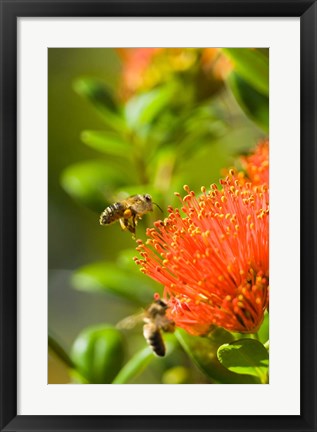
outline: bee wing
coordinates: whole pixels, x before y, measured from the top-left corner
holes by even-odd
[[[129,316],[125,318],[117,323],[116,328],[121,329],[131,329],[143,321],[144,315],[144,311],[141,312],[130,316]]]

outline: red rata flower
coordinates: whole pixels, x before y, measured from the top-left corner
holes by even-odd
[[[260,142],[253,154],[242,159],[242,162],[246,170],[248,177],[254,185],[258,185],[269,184],[269,145],[268,140],[264,140]]]
[[[269,247],[268,187],[266,183],[256,186],[231,170],[226,179],[220,181],[221,189],[213,184],[208,192],[202,187],[202,194],[198,197],[185,185],[187,195],[183,198],[178,194],[182,204],[182,210],[186,216],[182,217],[178,209],[169,208],[169,217],[154,224],[155,228],[147,230],[148,239],[145,245],[140,239],[138,249],[143,259],[135,259],[136,263],[142,266],[142,271],[164,285],[164,296],[169,306],[168,317],[191,334],[206,334],[213,325],[220,326],[230,331],[250,333],[257,331],[262,322],[265,309],[268,305]],[[246,158],[247,170],[252,169],[254,161]]]
[[[130,96],[139,88],[142,87],[144,79],[144,74],[146,70],[149,66],[154,57],[163,49],[161,48],[118,48],[116,50],[121,58],[123,62],[124,66],[123,71],[123,92],[125,97]]]
[[[226,56],[224,56],[219,48],[205,48],[201,49],[197,48],[117,48],[116,50],[122,61],[122,79],[120,91],[122,99],[128,99],[136,93],[141,91],[147,91],[161,84],[168,82],[179,73],[184,74],[188,73],[191,80],[198,80],[200,84],[206,80],[204,89],[209,95],[208,91],[215,91],[222,86],[224,77],[231,71],[232,65]]]

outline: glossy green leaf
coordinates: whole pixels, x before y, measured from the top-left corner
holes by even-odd
[[[170,149],[174,152],[174,158],[176,157],[178,162],[182,158],[186,159],[195,155],[205,147],[212,146],[215,141],[228,133],[228,129],[226,117],[227,113],[217,110],[209,105],[205,106],[196,107],[188,111],[183,116],[179,116],[173,121],[174,133],[169,138],[167,145],[170,145]]]
[[[217,328],[207,337],[192,336],[183,330],[179,329],[175,333],[177,338],[181,345],[197,367],[211,380],[218,383],[231,384],[258,384],[259,380],[257,378],[250,375],[241,375],[231,372],[220,363],[217,357],[217,351],[220,346],[233,340],[231,334],[220,328]]]
[[[139,274],[139,268],[135,263],[133,259],[134,257],[138,255],[138,254],[135,248],[130,248],[132,249],[125,249],[120,251],[118,257],[116,261],[118,266],[119,267],[124,270],[128,270],[137,271]]]
[[[132,249],[125,249],[120,251],[117,258],[116,263],[118,267],[119,268],[123,270],[121,271],[126,271],[131,272],[137,274],[138,277],[144,279],[144,282],[150,286],[152,286],[157,283],[152,280],[152,279],[145,275],[140,272],[140,266],[136,265],[136,264],[133,258],[136,257],[140,258],[140,256],[138,252],[137,252],[135,248],[130,248]]]
[[[121,136],[117,134],[112,132],[102,131],[93,131],[87,130],[82,132],[81,137],[82,141],[87,145],[92,148],[105,154],[110,155],[118,156],[130,159],[131,157],[131,144],[124,140]]]
[[[127,176],[114,167],[100,161],[90,161],[88,162],[78,163],[70,166],[63,171],[61,178],[61,183],[66,192],[79,202],[93,210],[100,212],[104,209],[106,205],[114,201],[114,191],[120,186],[131,182]]]
[[[268,97],[260,93],[252,87],[236,72],[232,72],[229,77],[227,81],[230,88],[240,106],[248,117],[252,120],[261,128],[268,134],[269,128],[269,101]]]
[[[133,129],[137,128],[143,125],[147,125],[154,121],[157,115],[170,103],[174,96],[176,90],[174,85],[165,85],[167,86],[160,87],[145,93],[140,94],[135,96],[129,100],[125,107],[125,117],[128,125]]]
[[[116,266],[124,272],[128,272],[129,275],[136,275],[137,279],[143,281],[141,282],[147,286],[146,290],[151,290],[152,296],[150,301],[153,301],[153,297],[156,292],[162,295],[163,286],[147,276],[140,272],[140,266],[136,264],[133,258],[136,257],[141,258],[141,257],[134,247],[133,249],[125,249],[119,252],[116,262]]]
[[[124,340],[122,335],[118,329],[103,324],[98,326],[90,327],[82,331],[76,339],[72,347],[71,356],[78,372],[91,383],[98,384],[112,383],[111,382],[123,365],[124,359]]]
[[[231,59],[234,64],[235,70],[249,85],[265,96],[269,96],[269,58],[259,50],[247,48],[223,48],[224,53]]]
[[[262,383],[265,383],[267,378],[269,361],[269,356],[267,351],[259,341],[252,339],[241,339],[236,341],[220,346],[217,353],[218,358],[222,365],[232,372],[239,374],[244,374],[259,377]]]
[[[74,89],[77,93],[90,101],[102,116],[103,119],[108,126],[119,132],[126,130],[126,124],[122,116],[120,108],[109,88],[101,81],[99,80],[88,78],[81,78],[74,82]]]
[[[123,297],[140,305],[147,305],[153,301],[153,292],[142,276],[142,274],[137,274],[134,272],[127,271],[122,269],[113,263],[102,262],[99,262],[82,267],[74,272],[72,279],[73,286],[78,290],[91,292],[98,291],[107,291],[115,295]]]
[[[149,364],[154,358],[153,352],[148,346],[134,355],[124,366],[113,380],[112,384],[125,384],[132,380],[132,379],[137,377]]]

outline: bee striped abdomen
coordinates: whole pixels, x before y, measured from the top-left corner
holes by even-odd
[[[164,342],[160,331],[156,326],[151,323],[146,323],[143,328],[143,333],[145,338],[147,342],[150,346],[155,354],[161,357],[164,357],[166,351]]]
[[[107,225],[112,223],[116,221],[124,216],[125,206],[120,202],[115,202],[117,203],[112,204],[105,209],[102,213],[99,220],[101,225]]]

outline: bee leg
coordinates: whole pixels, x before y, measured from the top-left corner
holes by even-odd
[[[136,217],[137,217],[136,213],[133,212],[130,219],[128,220],[126,220],[126,226],[129,231],[133,234],[135,234],[137,222]]]
[[[127,223],[128,225],[128,220],[123,218],[120,218],[119,220],[121,228],[125,231],[129,229],[128,228]]]
[[[138,222],[138,219],[141,219],[135,212],[132,217],[132,222],[134,229],[134,231],[136,227]]]
[[[135,239],[135,225],[129,221],[131,220],[129,219],[123,218],[119,219],[119,220],[121,227],[124,231],[128,231],[127,230],[133,234],[133,239]]]
[[[133,220],[131,224],[130,221],[127,226],[127,228],[132,234],[132,238],[135,239],[135,223],[134,225]]]

